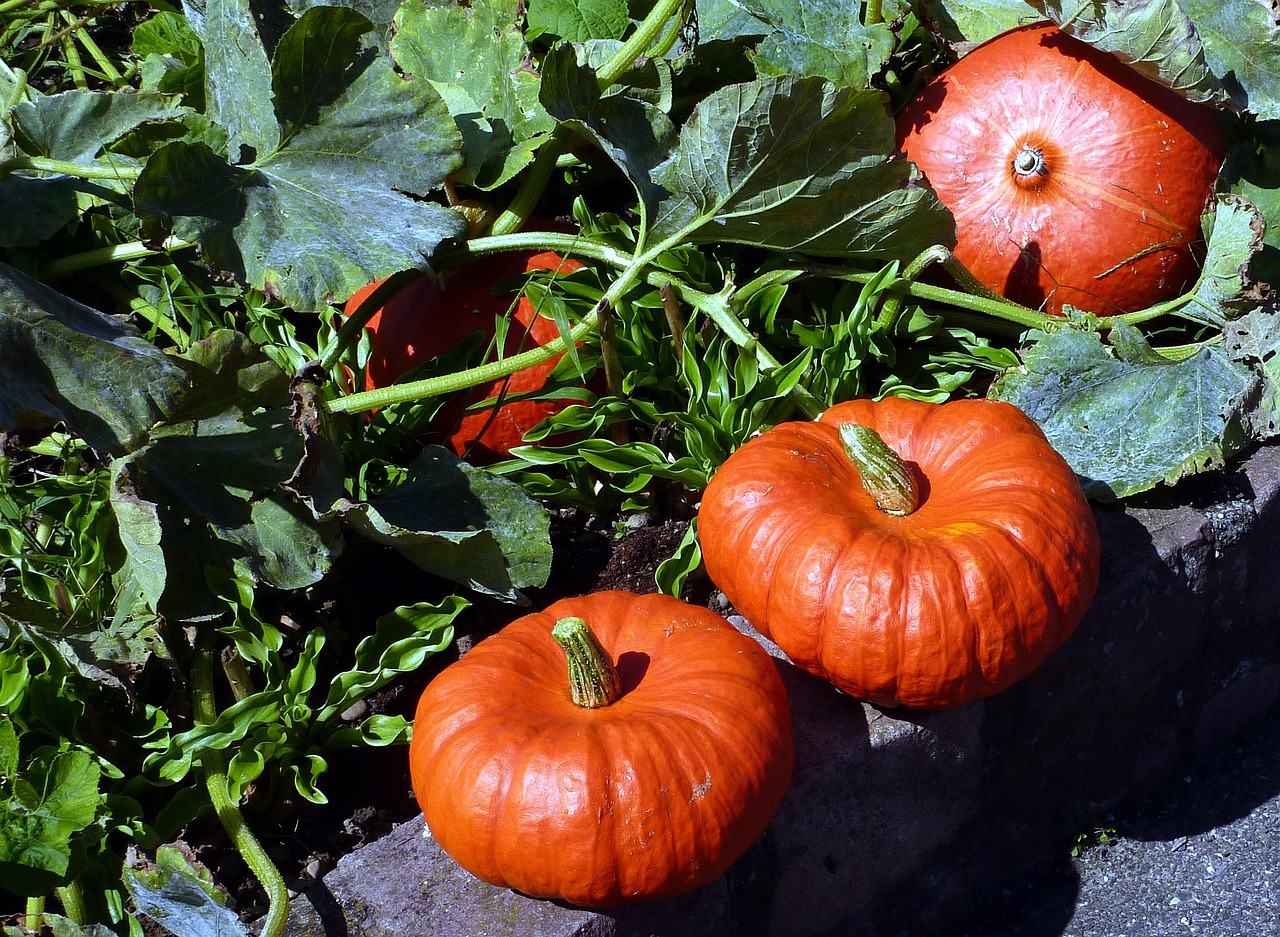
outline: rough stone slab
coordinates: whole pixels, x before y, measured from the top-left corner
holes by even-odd
[[[290,921],[290,935],[535,935],[539,937],[804,937],[827,932],[921,875],[934,875],[952,843],[986,829],[1007,829],[1010,815],[1067,816],[1117,800],[1156,781],[1179,758],[1220,741],[1266,711],[1280,692],[1280,447],[1261,448],[1223,480],[1196,480],[1178,490],[1179,503],[1157,494],[1141,502],[1095,508],[1103,543],[1103,575],[1098,597],[1076,634],[1033,675],[996,698],[953,711],[933,713],[884,712],[843,697],[830,686],[779,661],[791,696],[798,761],[792,787],[765,835],[720,881],[683,898],[599,913],[531,899],[475,881],[422,835],[421,819],[343,859]],[[973,858],[999,849],[950,851]]]

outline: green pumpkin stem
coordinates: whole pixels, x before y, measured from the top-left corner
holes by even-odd
[[[901,457],[889,447],[874,429],[850,423],[839,426],[840,438],[847,456],[858,470],[863,485],[881,511],[893,516],[905,516],[914,512],[919,505],[919,493],[913,474]]]
[[[585,708],[597,708],[609,705],[622,695],[621,683],[614,664],[585,620],[577,617],[566,617],[558,621],[552,629],[552,636],[564,650],[568,666],[569,691],[574,703]]]

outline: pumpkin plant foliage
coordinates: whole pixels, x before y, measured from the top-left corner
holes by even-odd
[[[466,602],[522,604],[551,581],[551,504],[612,516],[635,509],[688,519],[708,481],[755,437],[854,397],[944,400],[995,393],[1027,409],[1098,498],[1122,497],[1222,463],[1280,426],[1280,327],[1259,283],[1280,278],[1276,15],[1260,0],[1115,2],[739,0],[568,3],[563,0],[345,0],[320,6],[283,0],[187,0],[135,25],[130,48],[100,48],[101,61],[48,59],[44,34],[89,35],[45,4],[6,4],[5,36],[23,37],[0,62],[0,705],[0,798],[30,814],[47,790],[58,806],[19,839],[0,837],[0,886],[13,893],[60,887],[84,869],[106,884],[89,924],[49,915],[56,928],[131,930],[127,892],[164,904],[192,883],[119,875],[122,838],[151,853],[211,805],[202,777],[219,760],[231,790],[322,802],[333,754],[348,746],[404,743],[405,720],[342,714],[443,649],[469,621]],[[1220,115],[1236,148],[1218,184],[1200,278],[1167,305],[1105,320],[1072,315],[1052,324],[1037,311],[944,285],[926,263],[955,245],[955,221],[916,168],[896,153],[894,113],[969,45],[1046,16],[1189,95],[1231,102]],[[418,438],[420,422],[514,364],[496,354],[479,367],[458,347],[373,400],[363,389],[370,342],[334,309],[363,286],[406,271],[463,275],[475,259],[520,250],[551,250],[585,265],[570,276],[481,287],[543,299],[563,343],[548,394],[572,388],[575,402],[529,432],[507,461],[480,469]],[[195,683],[190,632],[241,656],[253,685],[199,726],[188,718]],[[700,574],[702,525],[694,525],[657,579],[675,593]],[[358,597],[372,557],[431,595]],[[120,750],[102,748],[85,715],[109,713]],[[535,211],[575,231],[529,231]],[[246,819],[266,826],[272,804]]]

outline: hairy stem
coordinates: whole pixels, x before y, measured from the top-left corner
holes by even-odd
[[[288,917],[289,899],[284,880],[261,844],[246,824],[238,805],[229,796],[225,757],[221,751],[210,749],[200,755],[200,764],[208,793],[218,819],[250,869],[266,891],[268,899],[268,911],[260,933],[261,937],[278,937],[282,934]],[[200,629],[192,678],[192,701],[194,717],[202,724],[211,724],[217,717],[213,686],[213,676],[217,656],[212,629],[206,626]]]

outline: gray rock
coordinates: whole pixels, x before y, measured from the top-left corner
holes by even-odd
[[[792,700],[798,760],[792,786],[766,834],[721,880],[689,896],[601,913],[526,898],[479,882],[457,867],[423,831],[421,818],[342,860],[292,915],[292,935],[536,935],[540,937],[722,937],[795,937],[848,931],[859,913],[915,881],[948,881],[938,863],[967,862],[973,876],[993,850],[982,831],[1013,831],[1029,816],[1039,831],[1058,819],[1096,811],[1154,783],[1182,758],[1207,749],[1261,716],[1280,696],[1280,577],[1275,570],[1280,547],[1280,448],[1262,448],[1224,479],[1193,481],[1177,490],[1178,503],[1158,494],[1133,504],[1095,509],[1103,541],[1103,576],[1096,601],[1075,635],[1032,676],[995,698],[953,711],[930,713],[884,712],[844,697],[825,683],[779,660]]]

